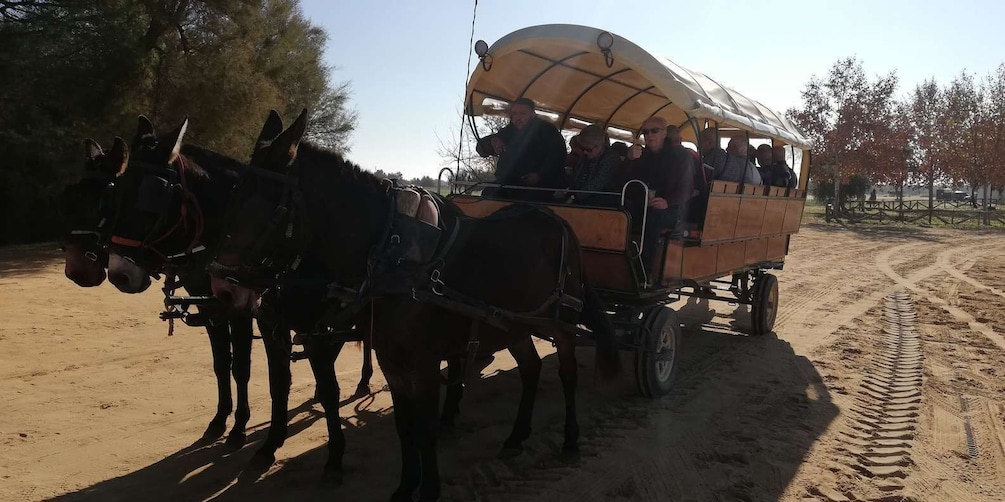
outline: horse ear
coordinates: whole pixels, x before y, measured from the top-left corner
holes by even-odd
[[[88,138],[84,140],[85,160],[92,161],[103,154],[103,151],[99,144],[92,139]]]
[[[113,145],[107,157],[107,162],[102,163],[111,174],[120,174],[125,171],[128,165],[128,148],[124,140],[120,137],[115,137],[113,141]]]
[[[173,163],[179,156],[183,141],[183,138],[186,132],[189,121],[187,115],[180,126],[160,140],[159,144],[165,148],[169,148],[167,162],[169,164]]]
[[[296,157],[299,145],[305,132],[307,123],[307,109],[305,108],[292,125],[272,142],[270,150],[270,155],[271,165],[284,168],[289,166]]]
[[[283,132],[283,125],[282,120],[277,111],[273,109],[270,110],[266,120],[256,142],[255,147],[256,149],[263,143],[269,142],[273,140]]]
[[[154,128],[150,120],[145,115],[138,115],[138,125],[136,134],[134,138],[134,146],[139,144],[142,139],[149,136],[155,136]]]

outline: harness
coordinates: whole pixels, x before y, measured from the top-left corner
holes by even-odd
[[[204,227],[204,216],[197,199],[187,186],[186,177],[186,162],[184,156],[177,156],[177,171],[156,165],[142,162],[135,163],[145,171],[145,175],[140,184],[137,196],[136,209],[159,215],[156,221],[143,239],[136,239],[113,234],[110,240],[113,244],[148,251],[158,256],[161,260],[160,266],[147,268],[155,273],[178,267],[177,260],[190,257],[206,249],[201,244]],[[193,227],[192,237],[184,252],[170,255],[163,254],[155,246],[180,230],[188,234],[190,219]],[[169,213],[174,193],[180,193],[182,197],[179,218],[165,231],[158,233]]]
[[[82,177],[78,185],[86,183],[104,184],[102,191],[99,197],[98,208],[98,220],[95,224],[93,217],[81,218],[79,214],[75,215],[67,214],[66,217],[69,224],[63,239],[62,249],[65,250],[67,244],[79,245],[87,250],[82,254],[89,260],[95,262],[99,260],[99,251],[103,250],[108,231],[107,224],[114,211],[111,205],[112,190],[114,189],[114,175],[102,172],[89,172]]]
[[[506,332],[515,324],[536,326],[562,323],[560,316],[562,307],[581,312],[584,301],[565,292],[566,278],[570,274],[566,257],[570,238],[568,224],[549,210],[532,206],[521,206],[501,211],[486,219],[500,219],[519,216],[532,211],[540,211],[556,221],[562,232],[562,251],[554,291],[539,307],[519,313],[462,293],[444,282],[442,272],[462,230],[473,221],[442,197],[419,187],[400,187],[385,179],[382,186],[386,195],[384,226],[368,255],[365,275],[359,284],[346,285],[338,282],[327,282],[327,298],[330,302],[315,325],[315,335],[341,334],[366,305],[382,297],[402,295],[415,301],[429,304],[472,319],[467,352],[467,367],[470,373],[479,345],[478,327],[482,322]],[[278,282],[300,265],[310,230],[295,231],[296,218],[301,211],[306,213],[298,176],[252,167],[245,173],[281,183],[283,188],[281,198],[255,242],[245,248],[251,252],[251,264],[243,257],[240,265],[228,266],[215,261],[208,267],[210,273],[244,287],[263,286],[271,279]],[[270,253],[265,248],[271,242],[274,246]],[[428,216],[430,208],[435,218],[432,222]],[[285,232],[275,235],[285,224]],[[419,214],[424,207],[426,220]]]

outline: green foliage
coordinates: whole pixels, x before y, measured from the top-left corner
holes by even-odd
[[[0,2],[0,223],[0,244],[56,238],[61,230],[54,200],[63,186],[75,179],[83,162],[81,143],[86,136],[107,144],[114,135],[131,139],[139,113],[147,115],[163,130],[176,125],[187,115],[191,120],[186,140],[240,159],[247,159],[264,117],[272,107],[288,118],[309,107],[313,119],[309,139],[345,153],[357,115],[348,109],[349,85],[330,81],[331,70],[321,59],[327,34],[302,16],[298,0],[101,0],[86,2],[63,0],[16,0]]]
[[[840,196],[842,205],[849,200],[854,199],[863,200],[872,185],[867,177],[863,175],[854,175],[849,177],[846,183],[842,183],[840,189]],[[834,184],[833,180],[828,178],[817,181],[812,188],[815,199],[819,201],[823,201],[832,202],[834,197]]]

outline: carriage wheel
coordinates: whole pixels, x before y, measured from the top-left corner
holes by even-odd
[[[671,308],[661,306],[650,309],[647,313],[641,332],[641,348],[637,351],[635,361],[635,371],[640,393],[646,397],[655,398],[665,395],[670,391],[678,371],[682,331],[675,312]]]
[[[777,279],[774,275],[765,273],[760,276],[754,286],[752,309],[752,335],[762,335],[772,332],[775,323],[778,307],[778,286]]]

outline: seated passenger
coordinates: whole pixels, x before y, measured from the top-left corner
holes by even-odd
[[[616,151],[623,162],[627,158],[629,149],[627,144],[621,141],[618,141],[611,144],[610,148]]]
[[[651,193],[648,201],[649,211],[642,244],[642,260],[652,285],[659,281],[654,276],[660,269],[657,259],[663,254],[657,249],[660,235],[664,231],[675,229],[689,200],[694,196],[694,184],[696,165],[694,158],[688,150],[682,146],[666,142],[666,121],[660,117],[651,117],[643,123],[641,130],[645,143],[645,148],[635,144],[629,152],[630,174],[648,185]]]
[[[790,174],[787,166],[781,165],[777,165],[773,160],[773,151],[770,145],[765,144],[758,147],[758,162],[760,165],[759,171],[764,185],[783,187],[788,187],[790,180]]]
[[[712,167],[714,171],[719,171],[723,168],[727,158],[727,153],[719,145],[718,129],[713,128],[702,130],[699,140],[699,146],[701,153],[701,159],[703,163]]]
[[[573,173],[570,190],[577,191],[591,191],[595,192],[606,191],[617,173],[621,158],[617,151],[609,146],[609,140],[604,126],[593,124],[583,129],[578,136],[580,147],[584,154]],[[586,203],[593,204],[601,202],[603,197],[597,194],[590,194],[579,193],[571,195],[576,203]]]
[[[779,173],[783,172],[787,173],[787,188],[798,188],[798,178],[792,167],[788,166],[786,159],[786,155],[785,146],[779,145],[772,148],[772,158],[773,164],[777,167],[773,168]]]
[[[767,144],[762,144],[756,148],[756,158],[758,167],[762,169],[767,167],[772,164],[772,150],[771,145]]]
[[[728,157],[722,169],[718,170],[713,173],[713,179],[739,183],[760,185],[762,180],[760,175],[755,167],[747,159],[748,145],[745,139],[740,137],[735,137],[730,140],[727,149]]]
[[[476,145],[476,152],[483,157],[498,156],[495,173],[495,183],[506,185],[551,188],[562,188],[564,184],[564,172],[563,165],[567,155],[564,138],[553,125],[539,118],[535,112],[536,105],[532,100],[525,98],[518,98],[509,107],[510,123],[498,132],[483,138]],[[552,192],[547,191],[537,192],[514,190],[507,190],[505,194],[500,192],[496,195],[527,200],[546,200],[551,198]]]

